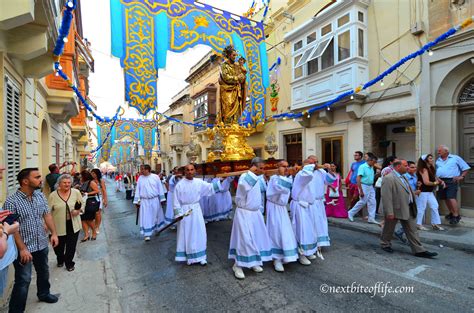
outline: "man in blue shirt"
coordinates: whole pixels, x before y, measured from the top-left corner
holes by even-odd
[[[444,145],[440,145],[438,148],[438,153],[439,157],[436,161],[436,176],[445,182],[446,188],[438,190],[438,195],[440,200],[444,200],[450,212],[445,218],[449,220],[450,224],[457,224],[460,220],[459,210],[457,200],[457,194],[459,183],[463,181],[468,172],[471,168],[461,157],[449,153],[448,147]]]
[[[356,161],[351,164],[351,170],[350,183],[348,187],[350,202],[349,207],[352,208],[356,203],[359,199],[359,190],[357,184],[357,175],[360,164],[361,165],[365,163],[365,160],[363,160],[363,153],[360,151],[356,151],[354,154],[354,160]]]
[[[360,199],[355,205],[348,213],[348,219],[353,222],[353,218],[366,204],[369,212],[368,223],[379,224],[375,219],[376,206],[375,191],[373,186],[374,182],[374,176],[375,176],[373,167],[378,159],[374,156],[369,156],[366,163],[359,166],[357,174],[357,184],[359,191]]]

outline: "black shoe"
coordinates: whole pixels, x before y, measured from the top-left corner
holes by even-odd
[[[415,256],[419,257],[428,258],[432,258],[438,255],[439,254],[435,252],[423,251],[425,252],[415,253]]]
[[[461,218],[461,217],[459,214],[458,216],[451,218],[454,220],[454,224],[458,224],[460,222]]]
[[[449,213],[449,214],[444,217],[448,220],[451,220],[453,216],[452,213]]]
[[[64,265],[64,263],[58,263],[57,266],[59,268],[63,267]]]
[[[58,297],[54,295],[50,294],[47,294],[49,295],[39,298],[40,303],[41,302],[52,303],[54,303],[58,302]]]
[[[393,253],[395,251],[390,247],[382,247],[382,251],[383,250],[389,253]]]

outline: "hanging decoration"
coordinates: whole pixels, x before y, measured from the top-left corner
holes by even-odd
[[[115,127],[109,123],[103,122],[97,122],[97,133],[99,142],[101,141],[103,134],[110,137],[110,140],[106,141],[101,150],[101,159],[105,161],[109,160],[111,156],[111,151],[116,144],[120,144],[129,143],[129,145],[136,144],[141,146],[144,151],[144,157],[149,158],[151,157],[151,153],[156,141],[158,122],[155,120],[118,119],[115,123]],[[124,156],[124,150],[119,149],[117,153],[117,160],[127,160]]]
[[[216,53],[220,53],[225,46],[232,44],[247,61],[249,75],[250,97],[250,103],[245,109],[243,115],[248,123],[254,121],[261,122],[264,118],[265,89],[269,86],[267,58],[263,24],[212,7],[208,5],[188,0],[139,0],[110,0],[111,8],[112,54],[120,59],[124,71],[125,81],[125,98],[129,105],[138,110],[140,114],[145,115],[157,107],[157,92],[156,88],[158,73],[158,69],[166,67],[166,57],[167,51],[182,52],[197,45],[206,45],[212,48]]]
[[[270,79],[271,83],[270,84],[270,98],[271,110],[272,112],[276,112],[278,107],[279,97],[279,93],[280,87],[278,82],[279,74],[279,67],[281,63],[281,59],[282,58],[278,57],[276,62],[270,67],[269,71],[271,72]]]

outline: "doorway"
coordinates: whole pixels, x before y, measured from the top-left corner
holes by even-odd
[[[460,189],[461,191],[461,206],[464,208],[474,209],[474,137],[474,110],[471,106],[471,109],[465,110],[460,111],[460,137],[459,135],[460,141],[460,155],[468,164],[471,168],[468,172],[466,178],[462,184]]]

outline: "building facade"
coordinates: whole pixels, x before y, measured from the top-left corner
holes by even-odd
[[[75,161],[79,163],[87,155],[89,140],[86,121],[87,117],[85,109],[81,107],[74,93],[61,78],[53,74],[52,51],[56,41],[61,19],[61,10],[65,1],[28,1],[18,0],[14,5],[0,4],[0,102],[0,119],[2,123],[0,130],[0,144],[3,148],[3,152],[0,156],[0,163],[5,164],[6,170],[0,194],[1,201],[17,188],[16,175],[22,167],[38,167],[45,176],[48,172],[48,165],[52,163],[61,163],[65,161]],[[88,47],[82,38],[82,31],[80,1],[79,1],[61,62],[63,70],[79,88],[83,94],[87,96],[88,88],[87,77],[90,70],[93,70],[93,60]]]
[[[435,48],[433,52],[408,62],[376,85],[336,104],[329,109],[323,109],[297,120],[282,120],[273,122],[279,148],[279,157],[288,159],[292,163],[311,154],[317,155],[321,162],[333,161],[337,163],[343,175],[347,175],[354,151],[374,152],[380,159],[392,155],[416,161],[422,153],[435,153],[436,145],[443,143],[451,147],[452,153],[458,154],[472,164],[472,124],[469,118],[472,114],[472,76],[473,72],[472,29],[466,29]],[[281,58],[278,80],[280,86],[278,112],[305,112],[310,108],[323,103],[374,78],[403,57],[417,50],[423,45],[472,14],[473,1],[442,1],[430,2],[414,0],[397,2],[368,0],[325,1],[272,1],[266,29],[268,57],[270,64]],[[473,178],[472,173],[462,188],[461,202],[469,216],[473,198],[469,196]]]

